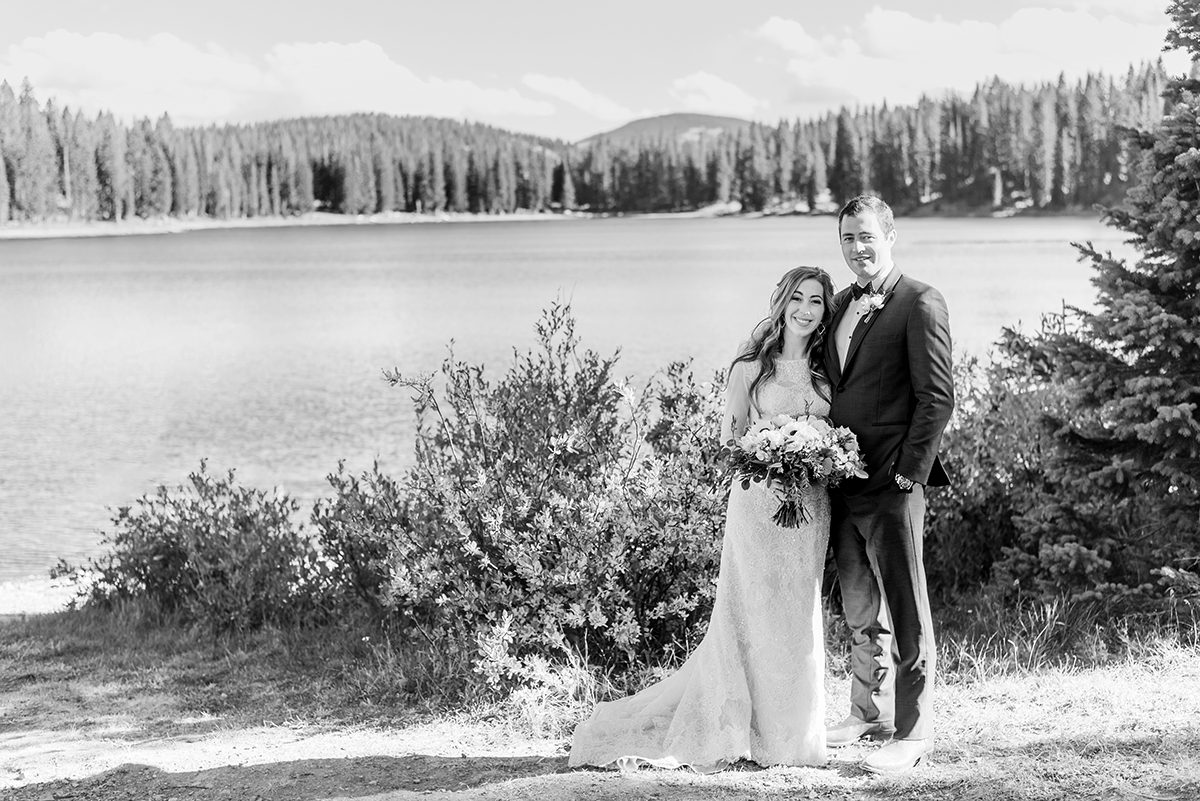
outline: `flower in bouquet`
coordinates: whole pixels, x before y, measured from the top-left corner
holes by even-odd
[[[809,415],[778,415],[754,425],[740,438],[727,444],[728,469],[746,490],[752,482],[767,482],[780,500],[780,506],[772,518],[779,526],[793,528],[812,519],[804,503],[804,493],[812,485],[831,487],[850,477],[866,478],[865,465],[859,452],[856,436],[845,427],[835,427],[824,417]]]

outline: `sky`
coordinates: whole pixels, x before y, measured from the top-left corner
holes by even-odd
[[[1186,55],[1160,51],[1168,25],[1165,0],[826,0],[725,0],[609,0],[588,4],[559,0],[42,0],[5,13],[0,30],[0,76],[17,91],[28,78],[38,99],[94,114],[106,109],[125,121],[168,113],[176,125],[219,124],[358,112],[437,116],[477,122],[572,142],[646,116],[687,111],[763,120],[808,119],[845,107],[912,104],[920,95],[966,92],[994,75],[1011,83],[1034,84],[1101,71],[1121,78],[1130,65],[1162,58],[1170,73],[1187,71]]]

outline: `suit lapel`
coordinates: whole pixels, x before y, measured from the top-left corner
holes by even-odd
[[[870,329],[885,309],[882,308],[870,314],[865,321],[860,320],[853,332],[848,346],[846,358],[839,375],[848,372],[856,354]],[[881,290],[885,303],[885,308],[902,276],[898,267],[893,267],[892,271]]]

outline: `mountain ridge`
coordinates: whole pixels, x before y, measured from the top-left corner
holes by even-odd
[[[625,144],[640,141],[673,138],[681,142],[743,130],[751,125],[752,121],[735,117],[688,112],[673,112],[634,120],[612,130],[595,134],[575,142],[575,146],[586,146],[603,139],[615,144]]]

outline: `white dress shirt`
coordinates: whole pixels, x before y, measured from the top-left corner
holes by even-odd
[[[849,304],[834,333],[836,350],[839,358],[839,364],[844,368],[851,340],[855,330],[865,311],[863,304],[863,298],[855,299],[851,296],[848,300]],[[888,270],[875,277],[871,282],[872,292],[878,292],[884,286],[894,266],[893,264]]]

